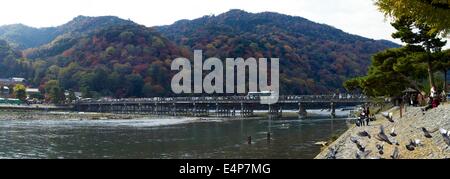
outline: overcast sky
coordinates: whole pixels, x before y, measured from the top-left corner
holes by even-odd
[[[251,12],[257,12],[270,11],[297,16],[301,16],[313,21],[330,25],[351,33],[375,39],[385,39],[392,40],[391,34],[394,30],[377,9],[372,0],[9,0],[2,2],[0,9],[0,25],[20,23],[35,27],[44,27],[61,25],[79,15],[94,16],[112,15],[131,20],[147,26],[164,25],[170,24],[181,19],[194,19],[205,15],[218,14],[225,12],[231,9],[240,9]]]

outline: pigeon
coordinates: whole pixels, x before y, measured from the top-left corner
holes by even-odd
[[[390,135],[390,136],[395,137],[398,135],[395,133],[395,128],[392,128]]]
[[[382,115],[383,117],[388,118],[389,117],[389,113],[385,112],[383,112]]]
[[[432,138],[432,137],[429,131],[424,127],[422,127],[422,131],[423,131],[425,137],[428,138]]]
[[[394,139],[391,141],[391,142],[396,145],[399,146],[400,145],[398,141]]]
[[[354,143],[355,143],[359,151],[364,152],[365,150],[365,146],[364,148],[361,144],[357,139],[358,138],[352,137],[349,139]]]
[[[422,145],[421,140],[417,139],[414,141],[415,147],[423,146],[423,143]]]
[[[388,144],[392,145],[392,143],[386,135],[384,131],[384,127],[382,126],[380,126],[380,131],[377,135],[376,138],[381,141],[384,142],[388,143]]]
[[[399,151],[398,147],[395,147],[393,154],[391,156],[392,159],[399,159],[400,155],[399,156]]]
[[[357,151],[355,155],[356,159],[364,159],[368,157],[368,155],[372,152],[369,150],[365,151]]]
[[[336,159],[337,150],[335,148],[331,148],[330,147],[329,152],[326,156],[327,159]]]
[[[444,136],[448,136],[446,137],[450,136],[450,131],[446,130],[442,128],[439,129],[440,133]]]
[[[358,135],[358,136],[363,137],[369,137],[367,138],[371,139],[371,135],[366,131],[361,131],[363,132],[359,132]]]
[[[356,144],[356,143],[360,143],[359,142],[356,137],[350,137],[350,141]]]
[[[382,114],[384,118],[385,117],[389,122],[394,123],[393,117],[393,113],[392,112],[390,113],[386,113]]]
[[[440,128],[442,129],[439,130],[444,139],[444,141],[447,145],[447,148],[450,147],[450,131]]]
[[[384,146],[379,144],[377,144],[376,147],[377,148],[380,155],[383,155],[384,153],[383,148],[384,150]]]
[[[411,139],[410,142],[410,143],[406,145],[407,150],[412,151],[414,151],[416,146],[415,141],[414,143]]]

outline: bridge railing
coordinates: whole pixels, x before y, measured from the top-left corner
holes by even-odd
[[[235,101],[248,102],[256,102],[260,101],[260,97],[240,96],[219,96],[217,97],[169,97],[139,98],[134,98],[112,99],[84,99],[76,101],[77,104],[91,104],[106,103],[110,104],[119,103],[166,103],[189,102],[225,102],[230,101],[237,102]],[[336,101],[336,102],[343,101],[365,101],[369,98],[361,95],[355,95],[341,94],[339,95],[297,95],[279,96],[278,101],[281,102],[313,102]]]

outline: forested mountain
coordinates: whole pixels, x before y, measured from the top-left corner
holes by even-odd
[[[352,77],[365,74],[372,54],[398,45],[388,41],[377,41],[349,34],[329,26],[312,22],[302,18],[267,12],[254,14],[238,10],[233,10],[217,16],[207,16],[193,20],[183,20],[168,26],[147,28],[130,21],[111,16],[99,17],[88,17],[80,16],[68,23],[57,27],[36,29],[20,25],[0,27],[0,38],[7,41],[0,41],[0,59],[1,77],[19,76],[27,78],[31,85],[40,87],[42,91],[48,93],[51,88],[57,88],[75,91],[82,91],[85,97],[111,96],[116,97],[145,97],[171,95],[170,80],[175,72],[169,71],[172,60],[178,57],[191,58],[194,49],[203,49],[205,58],[212,57],[226,58],[249,57],[280,58],[281,84],[282,94],[312,94],[333,92],[337,89],[342,89],[342,82]]]
[[[346,33],[330,26],[312,22],[303,18],[268,12],[255,14],[239,10],[232,10],[226,13],[216,16],[207,16],[193,20],[182,20],[170,25],[157,28],[163,35],[180,45],[193,49],[202,49],[207,56],[213,56],[222,58],[231,57],[276,57],[280,58],[282,94],[301,94],[324,93],[343,88],[341,83],[350,77],[365,75],[370,62],[371,55],[387,48],[399,46],[389,41],[377,41]]]
[[[0,78],[7,78],[15,76],[30,76],[32,72],[32,71],[28,70],[30,69],[31,62],[25,59],[22,59],[19,51],[15,51],[6,41],[0,39]]]
[[[170,66],[172,60],[181,56],[189,56],[188,52],[183,55],[179,47],[150,28],[134,24],[136,25],[122,25],[107,27],[81,37],[75,38],[59,39],[44,48],[46,52],[59,52],[50,56],[44,53],[42,57],[38,55],[34,58],[34,64],[40,64],[33,67],[35,71],[33,80],[30,81],[36,85],[41,84],[43,90],[47,82],[55,79],[62,88],[67,89],[80,90],[88,96],[143,97],[156,96],[170,94],[171,89],[170,84],[171,75]],[[60,40],[72,42],[68,45]]]
[[[63,25],[55,27],[43,28],[37,28],[31,27],[21,24],[16,24],[10,25],[0,26],[0,39],[6,40],[13,48],[21,50],[38,47],[49,43],[59,36],[71,36],[75,37],[85,33],[91,32],[99,28],[103,28],[111,26],[120,25],[124,25],[133,24],[133,22],[125,20],[112,16],[94,17],[78,16],[71,21]]]

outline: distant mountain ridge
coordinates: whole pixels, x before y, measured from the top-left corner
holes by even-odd
[[[30,48],[36,48],[49,43],[56,39],[57,37],[65,34],[78,35],[91,32],[100,28],[105,28],[110,26],[121,25],[125,25],[134,24],[133,22],[121,19],[117,17],[112,16],[92,17],[82,16],[78,16],[71,21],[65,24],[55,27],[37,28],[31,27],[21,24],[16,24],[10,25],[0,26],[0,39],[6,40],[12,47],[20,50],[24,50]]]
[[[155,28],[166,37],[180,45],[193,49],[202,49],[207,56],[214,56],[222,58],[231,57],[280,57],[282,92],[286,94],[296,94],[325,93],[338,89],[342,89],[342,82],[349,77],[364,75],[370,63],[371,55],[385,49],[400,46],[394,43],[384,40],[374,40],[355,35],[349,34],[330,26],[313,22],[301,17],[290,16],[272,12],[250,13],[240,10],[233,10],[216,16],[206,16],[192,20],[182,20],[170,25]]]
[[[23,59],[17,61],[19,71],[29,71],[22,76],[43,89],[49,81],[55,80],[65,89],[71,89],[75,91],[82,91],[90,96],[142,97],[172,95],[170,86],[171,74],[170,65],[172,60],[178,57],[191,58],[193,50],[203,50],[205,58],[214,56],[223,59],[230,57],[280,58],[280,68],[281,94],[314,94],[334,92],[338,90],[343,90],[342,83],[347,79],[365,74],[370,63],[371,55],[385,49],[400,46],[385,40],[374,40],[351,34],[327,25],[315,23],[304,18],[269,12],[259,13],[250,13],[240,10],[233,10],[216,16],[206,16],[192,20],[182,20],[166,26],[147,27],[114,16],[92,17],[80,16],[65,24],[57,27],[35,29],[22,25],[0,26],[0,39],[5,39],[16,51],[21,49]]]
[[[311,36],[322,39],[330,40],[334,40],[342,42],[351,42],[359,40],[373,40],[355,35],[349,34],[341,30],[325,24],[319,24],[298,16],[291,16],[273,12],[251,13],[239,9],[235,9],[216,16],[204,16],[204,17],[192,20],[180,20],[171,25],[161,26],[156,28],[169,38],[175,40],[180,40],[179,36],[197,32],[198,29],[205,29],[216,27],[219,25],[226,25],[220,29],[213,29],[216,30],[220,30],[217,32],[227,31],[233,33],[251,32],[254,33],[270,33],[273,28],[298,35]],[[398,44],[385,40],[377,40],[380,42],[384,42],[388,45],[397,46]],[[258,26],[264,24],[270,28],[266,29],[257,28]],[[190,26],[194,28],[182,28],[185,26]],[[285,22],[295,22],[291,24]],[[344,39],[341,37],[347,37]]]

